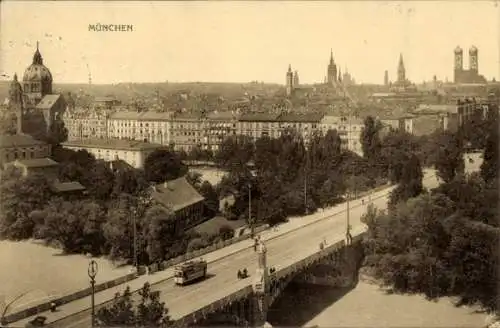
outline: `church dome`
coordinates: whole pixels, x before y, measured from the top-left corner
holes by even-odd
[[[33,57],[33,62],[25,71],[23,77],[23,81],[26,82],[46,81],[52,83],[52,76],[48,68],[43,65],[43,59],[40,53],[37,45],[36,51]]]
[[[463,51],[461,47],[459,46],[458,45],[455,49],[455,53],[462,53]]]
[[[477,47],[475,47],[474,45],[470,47],[469,52],[472,53],[476,53],[478,51]]]

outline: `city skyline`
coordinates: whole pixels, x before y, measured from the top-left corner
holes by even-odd
[[[22,74],[31,61],[38,40],[45,65],[50,69],[56,83],[88,83],[88,76],[91,71],[93,83],[100,84],[127,82],[240,82],[260,81],[283,84],[288,65],[299,72],[301,83],[314,83],[323,82],[332,48],[336,64],[344,73],[346,67],[357,82],[382,84],[385,70],[389,70],[389,79],[395,82],[399,54],[403,55],[407,77],[415,83],[431,80],[435,74],[439,80],[453,80],[453,52],[456,46],[462,47],[465,53],[464,66],[468,68],[468,48],[473,45],[479,49],[479,72],[489,80],[494,77],[499,80],[500,8],[490,1],[478,2],[307,2],[233,2],[146,3],[60,2],[37,3],[2,1],[1,70],[11,79],[15,72],[22,78]],[[89,31],[88,24],[133,24],[133,32],[101,32]]]

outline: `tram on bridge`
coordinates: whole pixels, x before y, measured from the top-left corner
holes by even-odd
[[[204,279],[206,277],[207,269],[207,263],[204,259],[189,261],[174,267],[174,280],[175,284],[180,285],[184,285],[192,282],[196,280]]]

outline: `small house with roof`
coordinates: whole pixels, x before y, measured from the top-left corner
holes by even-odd
[[[14,135],[0,135],[0,163],[1,165],[18,160],[28,160],[49,157],[51,153],[51,146],[43,142],[35,139],[28,135],[20,134],[16,134]]]
[[[36,159],[20,160],[16,160],[6,165],[12,165],[20,169],[21,169],[22,175],[26,176],[34,174],[38,174],[46,176],[50,181],[55,181],[58,176],[58,163],[50,158],[34,158]]]
[[[203,222],[204,220],[204,197],[198,193],[194,187],[187,181],[185,177],[181,177],[176,179],[167,181],[160,184],[154,185],[151,194],[152,199],[158,204],[170,209],[175,213],[175,228],[178,233],[189,229]]]

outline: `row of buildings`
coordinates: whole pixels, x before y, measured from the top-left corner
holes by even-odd
[[[283,113],[273,113],[263,112],[239,114],[234,112],[213,112],[205,115],[197,113],[119,112],[109,114],[93,112],[89,113],[77,113],[67,110],[63,117],[68,133],[68,142],[74,144],[80,140],[95,139],[132,140],[163,145],[173,146],[177,150],[189,151],[195,147],[217,151],[225,137],[233,135],[245,135],[251,137],[255,140],[264,136],[276,138],[286,129],[294,129],[299,132],[307,143],[315,131],[321,131],[325,133],[330,129],[337,130],[346,149],[361,154],[361,146],[359,140],[364,122],[360,118],[345,116],[331,116],[318,113],[310,113],[300,114],[287,112]]]

